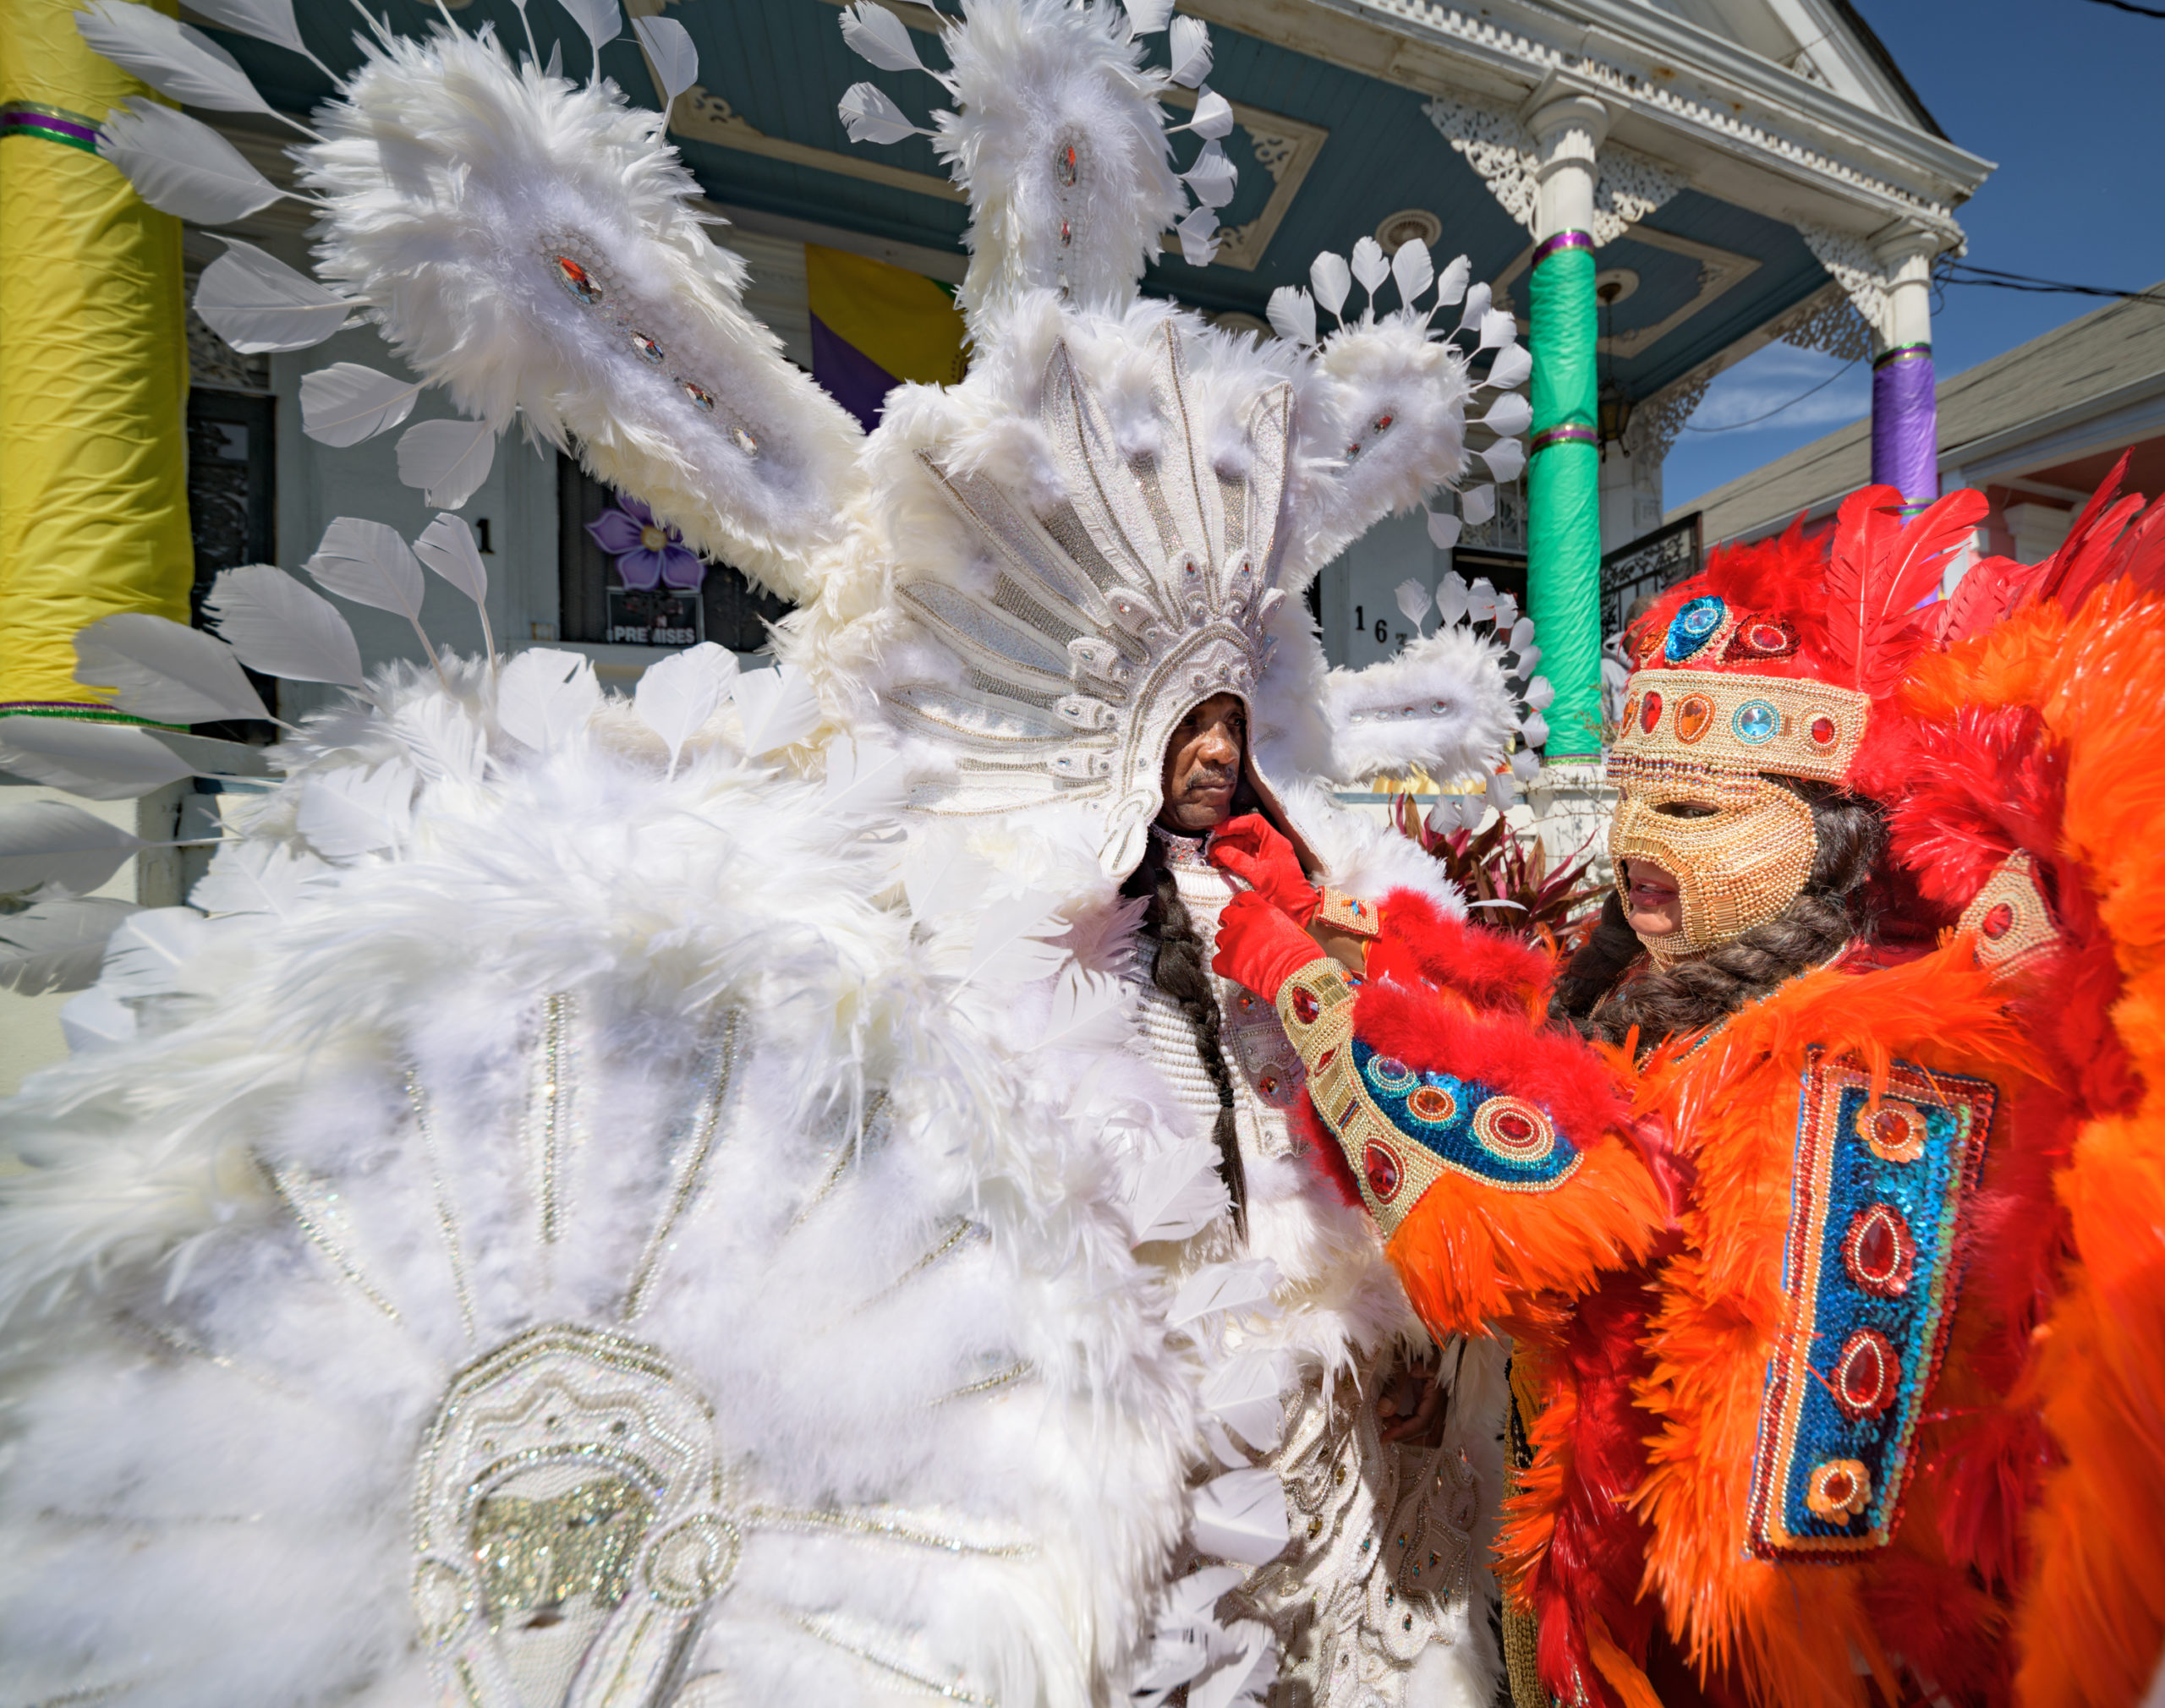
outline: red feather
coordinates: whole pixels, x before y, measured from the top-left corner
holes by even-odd
[[[1839,507],[1833,554],[1826,573],[1831,676],[1835,686],[1852,686],[1877,698],[1890,691],[1912,659],[1930,640],[1930,632],[1916,609],[1941,578],[1945,556],[1962,545],[1989,511],[1983,495],[1965,489],[1946,495],[1905,526],[1896,512],[1902,501],[1894,488],[1875,485],[1852,495]]]

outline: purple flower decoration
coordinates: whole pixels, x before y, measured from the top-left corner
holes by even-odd
[[[706,567],[699,557],[681,544],[680,532],[656,523],[648,505],[628,496],[621,496],[586,528],[599,546],[614,559],[614,567],[626,588],[644,592],[662,585],[682,590],[698,589],[703,582]]]

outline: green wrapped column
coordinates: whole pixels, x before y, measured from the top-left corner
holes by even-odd
[[[1544,754],[1550,761],[1593,758],[1600,749],[1600,535],[1596,363],[1597,307],[1592,237],[1584,231],[1565,230],[1543,241],[1536,250],[1531,276],[1532,424],[1527,479],[1529,607],[1541,652],[1541,671],[1554,687],[1555,698],[1546,714],[1549,735]]]

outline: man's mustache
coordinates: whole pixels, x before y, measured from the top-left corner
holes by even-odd
[[[1190,771],[1182,780],[1182,787],[1191,789],[1203,787],[1231,787],[1236,776],[1231,767],[1204,764],[1198,766]]]

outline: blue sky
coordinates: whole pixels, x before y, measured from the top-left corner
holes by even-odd
[[[2165,281],[2165,222],[2159,216],[2157,85],[2165,68],[2165,24],[2084,0],[1859,0],[1859,7],[1947,134],[1998,167],[1958,216],[1969,238],[1968,259],[1980,265],[2065,281],[2136,290]],[[1839,363],[1777,344],[1718,378],[1671,451],[1664,468],[1664,503],[1672,508],[1869,412],[1869,375],[1862,363],[1766,421],[1744,425],[1834,375]],[[1985,360],[2102,304],[2101,299],[1950,285],[1935,305],[1935,364],[1943,376]]]

